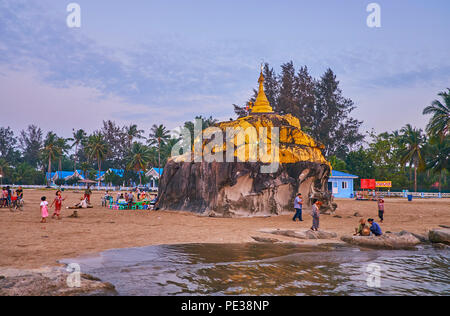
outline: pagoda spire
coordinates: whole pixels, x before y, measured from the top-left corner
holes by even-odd
[[[264,81],[265,79],[263,73],[263,66],[261,66],[261,71],[260,76],[258,81],[259,83],[259,88],[258,95],[254,104],[252,108],[251,114],[259,114],[270,113],[274,113],[274,112],[270,104],[264,91]]]

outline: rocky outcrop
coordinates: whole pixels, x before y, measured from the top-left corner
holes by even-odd
[[[450,229],[448,228],[441,228],[437,229],[434,229],[429,231],[429,240],[433,243],[442,243],[448,245],[450,245]]]
[[[374,236],[342,236],[341,240],[347,243],[354,245],[365,247],[381,249],[403,249],[412,248],[421,243],[421,241],[409,232],[403,232],[399,233],[387,233],[383,235],[378,237]]]
[[[69,274],[62,268],[46,268],[34,270],[0,269],[0,296],[73,296],[96,295],[115,295],[117,294],[113,285],[108,283],[104,283],[100,280],[87,274],[80,274],[80,287],[69,287],[67,281]]]
[[[303,231],[293,230],[271,229],[264,229],[266,230],[261,230],[261,232],[289,237],[301,239],[332,239],[337,237],[337,234],[335,233],[323,231],[317,231],[307,230]]]
[[[312,199],[321,200],[324,204],[321,209],[322,212],[334,212],[338,206],[332,202],[332,197],[327,188],[327,184],[330,173],[330,166],[321,153],[323,146],[302,131],[298,120],[290,115],[263,114],[249,116],[235,121],[219,123],[215,128],[223,132],[223,145],[218,147],[215,154],[223,157],[224,162],[210,161],[193,162],[194,153],[189,153],[184,155],[171,158],[165,166],[159,187],[159,199],[157,207],[163,210],[179,210],[196,212],[211,216],[235,217],[244,216],[277,215],[287,212],[293,212],[293,201],[297,192],[302,192],[305,206],[309,206]],[[239,146],[244,146],[247,153],[250,146],[248,142],[242,145],[235,139],[231,145],[225,139],[226,131],[231,128],[254,128],[259,139],[265,135],[259,132],[259,128],[270,128],[279,127],[279,168],[271,173],[261,173],[261,167],[267,165],[258,158],[256,161],[238,159],[239,155]],[[226,162],[228,147],[233,145],[234,160]],[[205,148],[211,147],[209,138],[201,143],[204,155]],[[265,142],[271,144],[270,131]]]

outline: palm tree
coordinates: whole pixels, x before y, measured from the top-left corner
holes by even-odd
[[[158,145],[158,163],[159,175],[161,178],[161,145],[167,140],[170,138],[169,132],[166,128],[166,127],[162,125],[158,126],[155,123],[151,129],[148,141],[150,145]]]
[[[142,185],[142,177],[141,172],[146,171],[147,167],[150,162],[152,158],[152,154],[151,150],[148,146],[135,142],[132,147],[130,154],[127,160],[127,169],[136,171],[139,173],[139,177],[140,185]]]
[[[60,156],[62,152],[61,148],[58,145],[58,138],[56,134],[52,132],[49,132],[46,137],[45,141],[44,142],[44,147],[42,150],[42,154],[43,158],[47,160],[48,158],[48,170],[47,185],[50,186],[50,178],[52,169],[51,166],[52,161]]]
[[[57,145],[60,150],[61,153],[58,158],[59,160],[59,166],[58,170],[61,171],[62,171],[62,159],[64,156],[65,153],[66,155],[71,147],[68,143],[69,139],[63,138],[58,137],[57,142],[56,140]]]
[[[89,159],[95,159],[97,160],[98,168],[98,177],[100,177],[101,173],[101,163],[105,158],[108,152],[108,148],[103,136],[101,133],[97,132],[90,136],[89,136],[86,148]]]
[[[9,164],[5,159],[1,158],[0,159],[0,177],[1,185],[3,185],[3,179],[6,175],[6,174],[9,170]]]
[[[427,132],[431,135],[440,135],[441,139],[450,133],[450,88],[447,88],[447,92],[440,92],[438,95],[442,97],[444,103],[442,103],[438,100],[434,100],[431,105],[426,107],[423,112],[424,115],[429,114],[433,115],[428,124],[426,128]]]
[[[141,135],[144,133],[144,130],[139,130],[136,124],[133,124],[125,128],[125,133],[126,135],[128,148],[131,149],[132,144],[134,139],[141,139],[145,137]]]
[[[78,151],[78,149],[79,145],[83,144],[86,140],[87,136],[86,132],[82,129],[76,130],[78,131],[73,130],[73,137],[71,140],[73,141],[72,146],[72,148],[75,147],[74,164],[74,171],[78,170],[77,169]]]
[[[409,123],[403,128],[401,129],[402,135],[401,142],[405,147],[401,150],[400,155],[401,159],[399,160],[404,167],[408,163],[411,171],[412,166],[414,166],[414,191],[417,192],[417,170],[423,170],[425,166],[424,158],[422,154],[422,149],[425,143],[425,138],[422,133],[422,130],[413,128]]]
[[[439,174],[439,192],[441,192],[442,184],[442,176],[444,172],[450,170],[450,137],[441,138],[437,136],[431,138],[429,144],[430,144],[429,148],[430,154],[427,160],[427,169],[432,170],[435,174]]]

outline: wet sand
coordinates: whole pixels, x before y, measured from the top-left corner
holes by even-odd
[[[49,218],[47,224],[41,224],[39,205],[41,196],[45,195],[50,202],[56,191],[26,190],[24,211],[11,213],[8,209],[0,209],[0,268],[11,267],[25,269],[59,265],[58,260],[115,248],[123,248],[165,244],[210,243],[238,243],[253,242],[252,236],[269,238],[274,236],[260,232],[261,229],[272,228],[306,230],[312,225],[308,207],[304,212],[304,222],[294,222],[291,219],[294,214],[270,217],[238,218],[214,218],[202,217],[192,213],[163,211],[115,211],[100,207],[103,193],[95,192],[91,198],[94,209],[79,210],[80,219],[68,218],[72,210],[62,209],[63,220],[53,220]],[[439,225],[450,225],[450,199],[415,200],[397,199],[386,199],[385,208],[385,221],[381,226],[384,231],[398,231],[405,230],[416,233],[423,234]],[[337,199],[338,207],[337,214],[343,218],[321,215],[321,230],[338,233],[338,237],[345,234],[351,234],[359,221],[359,217],[353,217],[354,212],[358,212],[365,218],[372,217],[377,218],[377,202],[345,200]],[[82,193],[66,192],[62,195],[67,198],[62,207],[71,206],[80,199]],[[312,242],[276,235],[275,239],[306,244]]]

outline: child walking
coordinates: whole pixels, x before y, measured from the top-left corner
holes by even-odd
[[[62,203],[65,199],[66,198],[62,198],[62,195],[60,190],[59,189],[56,193],[56,196],[50,207],[50,208],[54,206],[52,205],[55,205],[55,210],[52,216],[52,220],[56,216],[60,221],[61,217],[61,213]]]
[[[378,214],[380,219],[380,223],[383,223],[384,219],[384,201],[383,197],[380,197],[378,200]]]
[[[47,218],[49,214],[48,213],[48,201],[47,203],[46,198],[45,196],[41,198],[40,208],[41,212],[41,218],[42,216],[41,223],[46,223],[46,218]]]

